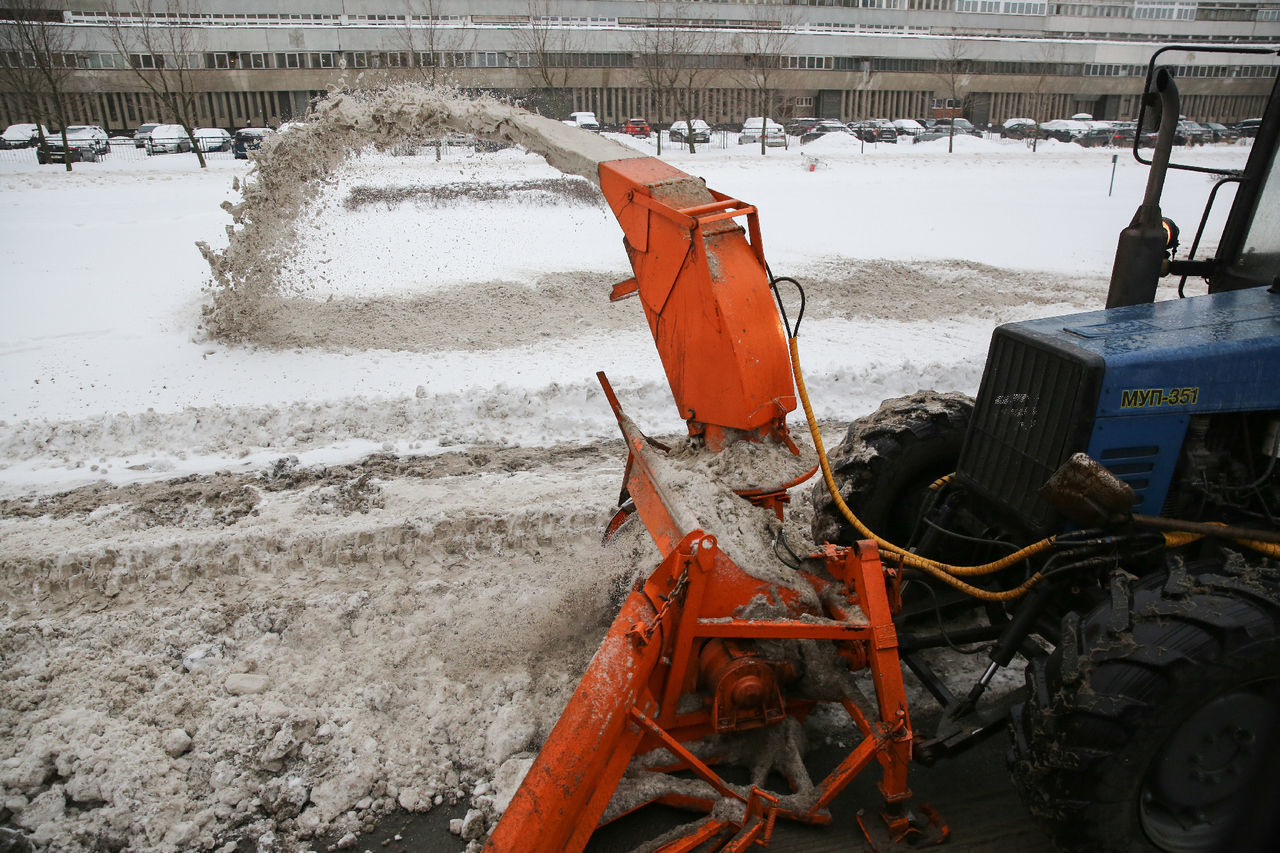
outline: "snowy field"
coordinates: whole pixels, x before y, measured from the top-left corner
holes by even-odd
[[[628,412],[651,436],[679,433],[680,423],[638,303],[608,303],[609,286],[630,276],[617,224],[591,191],[517,148],[484,154],[452,148],[441,157],[365,154],[330,177],[299,221],[271,327],[240,344],[212,338],[202,325],[211,274],[194,243],[225,247],[235,181],[253,180],[249,163],[223,160],[200,172],[186,155],[58,168],[1,160],[3,277],[0,355],[0,818],[51,850],[320,849],[392,812],[466,801],[481,833],[563,706],[629,581],[656,558],[640,537],[604,552],[597,542],[625,463],[616,424],[593,375],[604,369]],[[664,159],[758,208],[771,269],[801,280],[810,296],[800,350],[817,414],[832,435],[886,398],[924,389],[975,391],[991,329],[999,322],[1100,307],[1118,234],[1140,201],[1148,170],[1120,151],[1111,196],[1112,150],[972,139],[880,147],[833,137],[763,157],[750,145],[663,152]],[[1211,183],[1205,176],[1171,172],[1163,203],[1190,243]],[[1197,162],[1242,165],[1247,147],[1188,151]],[[1221,199],[1207,231],[1216,233],[1230,201]]]

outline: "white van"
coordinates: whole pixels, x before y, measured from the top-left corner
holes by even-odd
[[[587,130],[598,133],[600,132],[600,126],[593,112],[587,112],[579,111],[570,114],[570,120],[566,122]]]

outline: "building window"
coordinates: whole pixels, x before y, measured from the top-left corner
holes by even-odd
[[[783,58],[783,67],[790,69],[813,70],[831,70],[834,64],[834,57],[812,56],[791,56]]]

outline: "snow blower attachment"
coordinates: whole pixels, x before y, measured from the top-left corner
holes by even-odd
[[[829,545],[805,562],[780,562],[770,545],[790,486],[808,477],[738,492],[709,472],[715,466],[683,464],[645,435],[625,413],[605,376],[598,375],[629,449],[617,525],[631,512],[638,514],[664,558],[652,574],[631,592],[571,699],[484,849],[493,853],[558,853],[582,850],[598,826],[653,802],[699,812],[706,816],[650,842],[647,850],[742,850],[769,842],[778,819],[825,825],[832,819],[827,807],[846,785],[873,762],[882,768],[880,815],[859,820],[876,850],[894,842],[939,842],[948,830],[927,806],[922,821],[911,808],[907,775],[913,740],[892,618],[899,606],[899,570],[883,564],[874,541],[847,548]],[[798,452],[784,423],[796,400],[783,322],[774,306],[755,208],[707,189],[702,181],[657,160],[629,155],[599,163],[599,183],[622,228],[635,277],[614,287],[613,300],[638,294],[692,443],[706,457],[746,440],[793,458]],[[801,724],[823,702],[848,715],[862,740],[825,778],[814,784],[801,760]],[[876,696],[865,698],[854,673],[866,670]],[[775,770],[788,784],[782,793],[763,787]],[[716,769],[747,764],[746,776]],[[751,240],[733,220],[745,216]]]

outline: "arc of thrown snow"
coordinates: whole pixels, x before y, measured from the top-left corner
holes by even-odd
[[[371,145],[383,151],[408,142],[418,142],[450,130],[517,145],[543,157],[551,166],[567,174],[580,176],[599,186],[599,163],[650,156],[623,144],[500,101],[489,96],[469,97],[451,89],[409,84],[379,90],[334,93],[306,120],[265,142],[248,179],[238,185],[244,200],[222,205],[232,216],[227,248],[218,252],[202,241],[196,244],[210,267],[213,280],[211,302],[204,307],[203,320],[208,334],[234,341],[252,339],[254,328],[270,319],[263,310],[264,301],[279,294],[277,285],[283,265],[294,255],[296,223],[309,203],[346,160]]]

